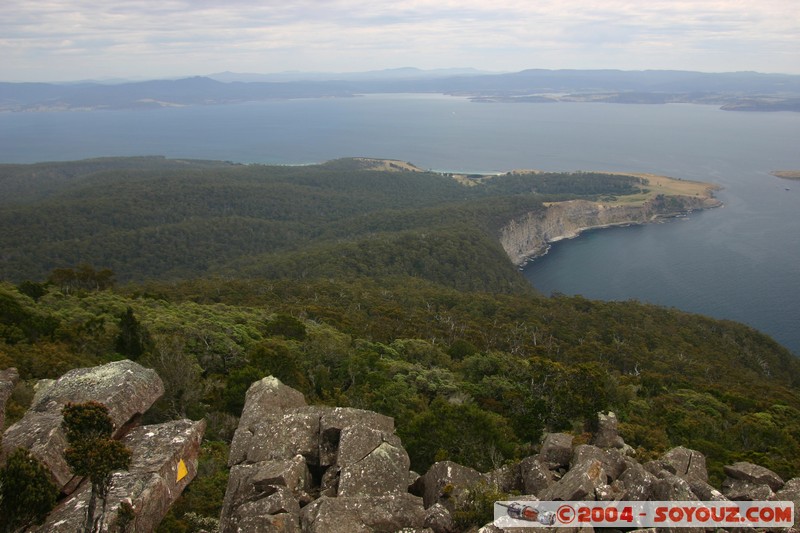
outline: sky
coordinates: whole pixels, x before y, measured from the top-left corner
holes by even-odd
[[[760,72],[800,74],[800,0],[312,0],[0,0],[0,81],[64,81],[94,79],[150,79],[201,75],[227,71],[244,73],[309,72],[355,72],[405,67],[426,69],[468,67],[500,73],[531,68],[563,69],[670,69],[715,72],[752,70]]]

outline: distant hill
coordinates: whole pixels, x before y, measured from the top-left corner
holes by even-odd
[[[540,102],[545,101],[601,101],[619,103],[660,103],[675,102],[713,104],[732,110],[800,110],[800,76],[751,72],[707,73],[680,71],[554,70],[533,69],[514,73],[492,74],[464,69],[450,69],[427,71],[408,68],[348,74],[290,73],[268,75],[223,73],[205,77],[110,84],[92,83],[62,84],[30,83],[0,83],[0,111],[43,111],[79,109],[151,108],[194,105],[216,105],[275,99],[334,97],[351,97],[368,93],[439,93],[466,96],[484,101]]]

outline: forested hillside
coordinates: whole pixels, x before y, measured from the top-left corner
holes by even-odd
[[[16,388],[8,415],[12,423],[32,396],[35,378],[56,377],[68,369],[128,357],[155,369],[164,380],[167,393],[151,412],[152,422],[184,416],[208,419],[205,465],[168,522],[174,528],[188,511],[216,517],[225,487],[227,448],[250,383],[270,373],[303,392],[312,402],[369,409],[393,416],[416,471],[425,471],[434,461],[446,458],[484,470],[529,454],[544,431],[565,430],[586,438],[597,410],[617,411],[623,436],[643,460],[680,444],[707,453],[711,477],[722,478],[722,465],[739,460],[755,461],[789,478],[800,472],[800,362],[766,336],[744,326],[642,304],[592,302],[579,297],[534,298],[529,295],[498,295],[464,292],[409,278],[377,282],[365,278],[360,280],[312,281],[239,281],[201,280],[172,284],[151,283],[116,291],[63,290],[32,283],[0,287],[0,367],[16,366],[25,381]]]
[[[639,177],[593,174],[540,174],[499,176],[470,188],[444,175],[427,172],[390,172],[370,170],[363,160],[342,160],[316,166],[284,167],[146,158],[113,158],[75,162],[0,166],[0,249],[0,278],[17,281],[45,278],[52,270],[86,263],[112,269],[120,281],[156,279],[184,279],[207,274],[308,277],[354,273],[358,275],[412,275],[469,289],[512,290],[526,285],[514,272],[496,241],[497,229],[515,215],[540,209],[543,200],[634,194],[643,186]]]
[[[71,369],[128,357],[156,370],[165,382],[166,394],[147,415],[156,421],[188,416],[209,421],[200,472],[168,519],[163,531],[190,531],[190,517],[217,517],[225,487],[227,449],[250,383],[270,373],[301,392],[312,402],[369,409],[392,416],[416,470],[423,471],[436,460],[449,459],[484,470],[529,454],[544,431],[567,430],[586,441],[598,410],[615,410],[625,439],[643,461],[679,444],[706,453],[712,477],[720,481],[724,464],[748,459],[790,478],[800,473],[800,361],[768,337],[746,326],[634,302],[597,302],[578,297],[537,295],[513,266],[496,240],[499,227],[517,214],[541,211],[546,200],[642,194],[648,183],[640,177],[585,174],[507,174],[466,184],[436,173],[375,171],[361,159],[307,167],[284,167],[136,158],[0,167],[0,273],[0,368],[17,366],[23,380],[14,391],[6,424],[18,418],[31,400],[36,379],[56,377]]]

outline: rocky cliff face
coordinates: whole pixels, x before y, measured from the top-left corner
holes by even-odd
[[[521,265],[528,259],[545,253],[550,243],[577,237],[583,230],[620,225],[649,223],[659,219],[683,214],[696,210],[719,206],[719,202],[712,198],[681,196],[660,196],[640,206],[609,205],[583,200],[575,200],[551,204],[542,212],[533,212],[511,220],[500,230],[500,242],[510,259],[517,265]]]
[[[30,531],[53,532],[81,530],[91,489],[88,480],[73,476],[64,456],[67,443],[61,426],[62,418],[61,409],[68,403],[95,401],[102,403],[107,407],[116,429],[114,437],[120,439],[133,453],[128,471],[114,473],[107,503],[103,531],[118,531],[122,525],[117,522],[120,503],[124,501],[132,507],[133,515],[126,531],[131,532],[153,532],[176,499],[196,474],[199,451],[205,428],[205,421],[178,420],[156,425],[139,426],[141,417],[164,392],[163,384],[156,372],[131,361],[119,361],[96,367],[72,370],[57,380],[43,380],[37,387],[37,392],[29,409],[22,419],[7,429],[3,436],[1,462],[18,447],[25,447],[44,464],[62,494],[60,500],[43,525]],[[17,378],[16,370],[0,371],[0,407],[4,407],[4,401]]]

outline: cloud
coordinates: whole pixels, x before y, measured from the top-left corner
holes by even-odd
[[[650,0],[646,2],[621,0],[458,0],[415,0],[403,1],[331,0],[267,1],[245,0],[129,0],[121,4],[95,0],[5,0],[0,27],[0,56],[4,57],[5,75],[29,76],[35,72],[83,77],[104,75],[179,75],[224,70],[275,71],[289,69],[312,70],[354,70],[411,65],[426,67],[465,66],[510,70],[534,67],[567,67],[663,68],[800,71],[800,15],[793,0],[761,0],[755,3],[736,0]]]

